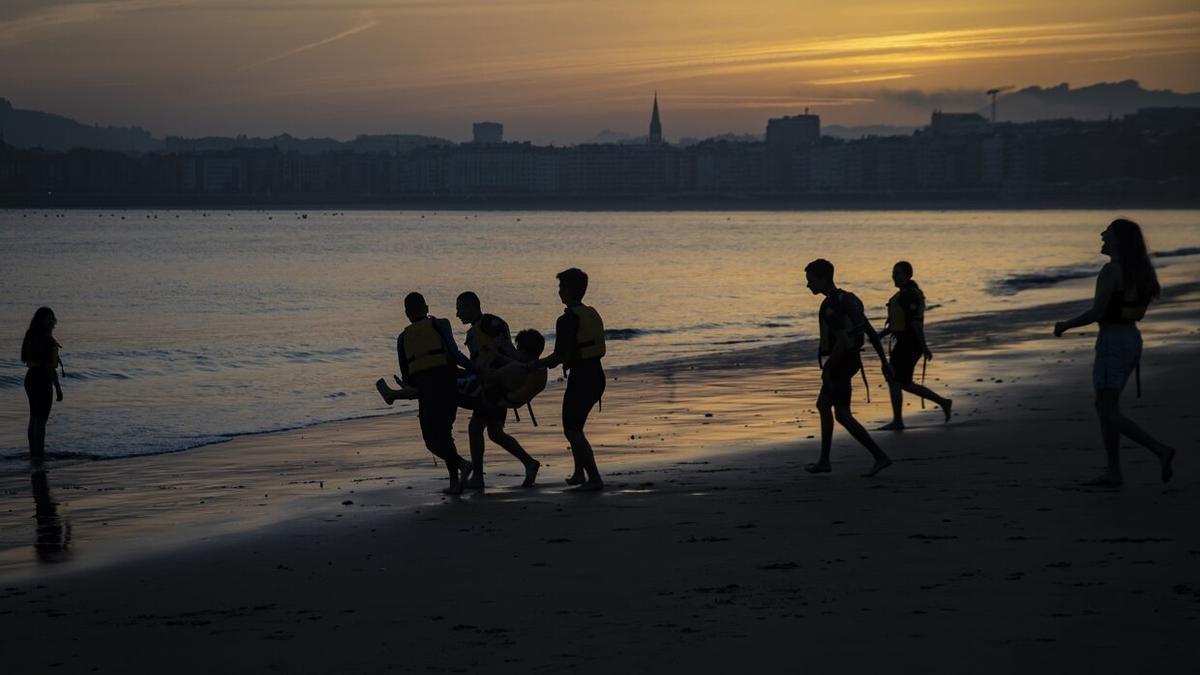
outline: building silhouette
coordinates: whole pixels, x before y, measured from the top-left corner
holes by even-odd
[[[653,145],[659,145],[663,144],[662,126],[660,118],[657,97],[657,92],[655,91],[654,96],[652,113],[649,127],[648,144]]]
[[[499,143],[503,142],[503,124],[492,122],[479,122],[473,124],[473,143]]]

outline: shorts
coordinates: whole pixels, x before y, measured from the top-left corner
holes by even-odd
[[[1140,332],[1136,324],[1101,324],[1095,346],[1095,355],[1092,377],[1095,389],[1122,390],[1140,361],[1143,343]]]
[[[562,403],[562,421],[564,432],[582,432],[591,410],[602,397],[606,387],[604,372],[597,363],[594,367],[576,368],[569,371],[566,389]]]
[[[418,389],[418,418],[422,436],[427,448],[436,456],[447,461],[457,455],[452,433],[459,405],[457,385],[451,370],[414,379],[413,383]]]
[[[819,395],[818,400],[824,399],[836,407],[848,407],[851,401],[852,393],[852,380],[862,367],[861,359],[855,355],[849,358],[843,358],[826,362],[822,372],[822,384]]]
[[[915,338],[897,337],[889,354],[889,362],[894,375],[894,381],[901,384],[913,384],[915,367],[922,357],[922,353]]]

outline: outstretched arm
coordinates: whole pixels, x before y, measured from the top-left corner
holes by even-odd
[[[1067,331],[1071,329],[1088,325],[1101,319],[1106,311],[1108,302],[1116,288],[1117,274],[1119,270],[1111,261],[1102,268],[1097,278],[1093,303],[1089,309],[1074,318],[1056,323],[1054,329],[1054,336],[1059,337]]]

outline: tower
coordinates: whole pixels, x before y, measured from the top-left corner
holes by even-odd
[[[657,98],[657,93],[655,90],[651,121],[650,122],[648,143],[652,145],[663,144],[662,131],[662,127],[660,119]]]

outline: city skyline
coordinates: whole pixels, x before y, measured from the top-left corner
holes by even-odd
[[[412,132],[465,140],[473,122],[493,118],[505,123],[506,137],[538,143],[578,143],[605,129],[645,133],[646,103],[656,89],[664,100],[663,125],[669,138],[762,131],[762,120],[811,108],[828,124],[921,124],[931,108],[974,111],[987,104],[987,88],[1139,79],[1147,89],[1200,90],[1200,76],[1194,66],[1200,43],[1200,14],[1184,2],[1010,3],[984,8],[934,1],[903,5],[861,1],[831,7],[767,1],[732,8],[722,3],[645,3],[455,2],[376,1],[279,3],[272,0],[36,2],[16,1],[0,9],[0,58],[23,65],[0,74],[0,94],[23,108],[50,111],[100,126],[141,125],[158,135],[292,135],[349,138],[360,133]]]

